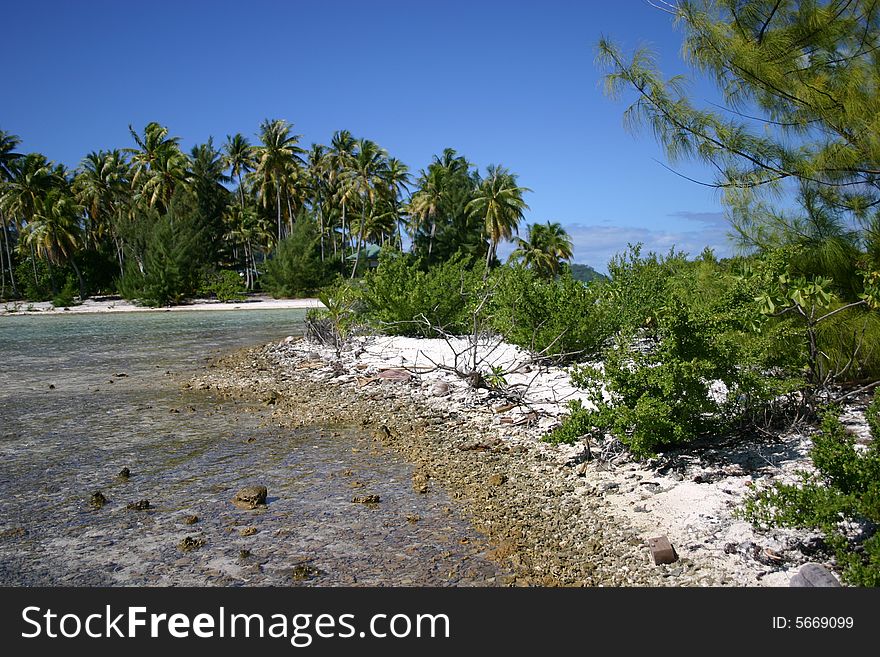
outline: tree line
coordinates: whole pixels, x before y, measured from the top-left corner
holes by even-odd
[[[328,145],[314,144],[305,149],[289,121],[268,118],[261,124],[254,144],[242,133],[231,135],[218,147],[211,138],[186,153],[165,126],[152,122],[139,132],[129,125],[133,146],[89,153],[73,171],[40,153],[17,153],[20,137],[0,130],[0,274],[0,298],[42,299],[58,295],[65,284],[82,298],[98,293],[114,293],[163,305],[205,290],[205,281],[222,274],[246,290],[269,289],[294,294],[311,293],[335,276],[354,278],[363,272],[363,255],[368,244],[392,250],[408,248],[428,266],[446,261],[458,252],[496,264],[498,243],[517,234],[528,206],[516,175],[501,165],[489,165],[483,173],[455,150],[447,148],[414,177],[407,166],[370,139],[358,139],[345,129],[334,133]],[[518,239],[515,257],[551,276],[572,254],[572,243],[558,222],[531,226],[526,239]],[[271,263],[283,250],[287,267]]]

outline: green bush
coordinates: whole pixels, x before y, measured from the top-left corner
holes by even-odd
[[[203,266],[200,258],[196,257],[204,240],[203,232],[184,216],[175,217],[170,213],[157,218],[147,238],[142,270],[134,259],[128,260],[125,273],[118,285],[119,291],[125,298],[138,300],[146,305],[155,307],[179,303],[184,299],[196,294],[202,274]]]
[[[786,333],[780,323],[775,330],[761,331],[752,281],[733,275],[715,262],[704,259],[689,263],[676,263],[677,271],[666,275],[662,286],[655,286],[650,326],[619,334],[614,345],[604,351],[604,366],[574,368],[572,382],[588,391],[591,409],[575,405],[569,418],[546,439],[552,442],[570,442],[585,434],[614,435],[637,456],[650,456],[658,451],[687,443],[702,435],[751,424],[765,417],[769,408],[779,410],[789,394],[802,385],[800,350],[780,358],[767,345],[777,344]]]
[[[655,330],[657,321],[657,312],[663,305],[667,292],[667,284],[670,278],[688,265],[684,254],[671,251],[665,258],[652,252],[642,257],[642,244],[630,245],[626,251],[613,257],[609,262],[608,267],[610,280],[604,288],[606,298],[605,303],[610,320],[617,330],[627,332],[646,329]]]
[[[755,492],[746,498],[739,514],[759,527],[777,526],[816,529],[824,534],[826,542],[835,554],[838,566],[846,582],[863,586],[880,586],[880,536],[875,532],[880,520],[880,395],[876,394],[867,414],[873,439],[865,450],[857,450],[854,439],[838,420],[839,409],[831,408],[824,414],[819,432],[814,437],[810,455],[816,472],[801,472],[801,481],[797,484],[777,483],[769,489]]]
[[[227,270],[222,270],[213,272],[204,276],[200,284],[199,293],[200,296],[213,296],[220,302],[239,301],[245,299],[246,288],[242,277],[238,272]]]
[[[77,304],[75,298],[78,294],[78,289],[76,283],[69,275],[64,285],[58,293],[58,294],[53,297],[52,304],[55,307],[69,307]]]
[[[290,235],[281,241],[271,259],[267,261],[265,274],[260,278],[262,287],[276,298],[295,298],[312,294],[325,285],[333,274],[330,265],[320,261],[319,236],[315,222],[305,215],[301,215],[294,224]]]
[[[468,332],[472,328],[468,322],[473,299],[484,284],[481,270],[471,268],[471,259],[458,255],[423,272],[421,261],[408,254],[389,252],[380,254],[379,266],[365,277],[361,294],[366,319],[388,334],[413,336],[436,337],[435,327],[450,333]]]
[[[609,319],[606,306],[600,304],[600,284],[589,286],[575,280],[568,271],[555,280],[547,281],[535,275],[531,270],[520,267],[501,267],[493,273],[492,282],[494,290],[490,306],[493,326],[507,341],[534,352],[566,359],[596,355],[611,335],[613,328]]]
[[[54,276],[56,290],[59,283],[63,286],[69,275],[73,275],[72,270],[65,266],[53,265],[51,271],[45,260],[38,258],[35,261],[29,256],[20,260],[15,269],[15,277],[20,289],[24,294],[24,298],[29,301],[49,301],[54,297],[52,280]]]

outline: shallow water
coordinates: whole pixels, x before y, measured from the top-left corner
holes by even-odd
[[[305,312],[301,310],[230,311],[0,317],[0,585],[488,585],[503,572],[485,557],[486,541],[450,507],[449,499],[438,489],[421,496],[411,489],[411,467],[355,429],[332,427],[281,428],[273,424],[267,408],[213,397],[210,392],[182,389],[180,383],[212,357],[238,347],[269,342],[300,333]],[[263,509],[242,512],[228,501],[239,488],[254,484],[268,486],[268,505]],[[351,502],[355,495],[380,495],[380,504],[366,505]],[[89,497],[99,489],[108,501],[101,509],[92,508]],[[188,536],[204,544],[186,552],[179,545]],[[138,512],[125,507],[149,499],[150,509]],[[117,475],[124,466],[131,470],[128,480]],[[188,515],[199,516],[195,525],[183,524]]]

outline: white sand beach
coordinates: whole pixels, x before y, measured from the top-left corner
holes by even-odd
[[[59,314],[121,313],[130,312],[178,312],[182,311],[245,310],[304,309],[322,307],[321,302],[314,298],[294,299],[277,299],[264,295],[250,295],[243,301],[224,302],[208,299],[198,299],[176,306],[154,308],[138,305],[120,298],[104,298],[88,299],[80,304],[68,307],[54,307],[51,302],[7,302],[0,307],[0,315]]]

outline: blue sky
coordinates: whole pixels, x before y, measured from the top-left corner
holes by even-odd
[[[7,3],[3,10],[5,29],[4,99],[0,103],[0,127],[23,138],[22,151],[38,151],[72,168],[91,150],[131,146],[128,124],[139,130],[150,120],[165,124],[187,149],[213,135],[218,144],[237,131],[254,138],[264,118],[287,118],[305,143],[327,143],[336,129],[374,140],[417,172],[446,147],[452,147],[481,168],[499,162],[518,174],[520,184],[529,187],[527,222],[560,221],[575,239],[575,260],[604,270],[609,257],[633,241],[664,252],[674,245],[696,256],[707,244],[720,255],[731,253],[718,192],[680,178],[659,164],[666,160],[649,131],[634,136],[623,128],[622,114],[628,103],[611,101],[601,92],[602,73],[594,64],[596,42],[604,34],[628,50],[648,43],[658,51],[665,75],[686,72],[678,55],[682,41],[669,16],[641,0],[512,2],[447,0],[442,2],[394,1],[165,1],[80,0],[64,2]],[[712,86],[696,83],[692,92],[697,101],[713,97]],[[687,164],[681,172],[709,181],[712,172]]]

